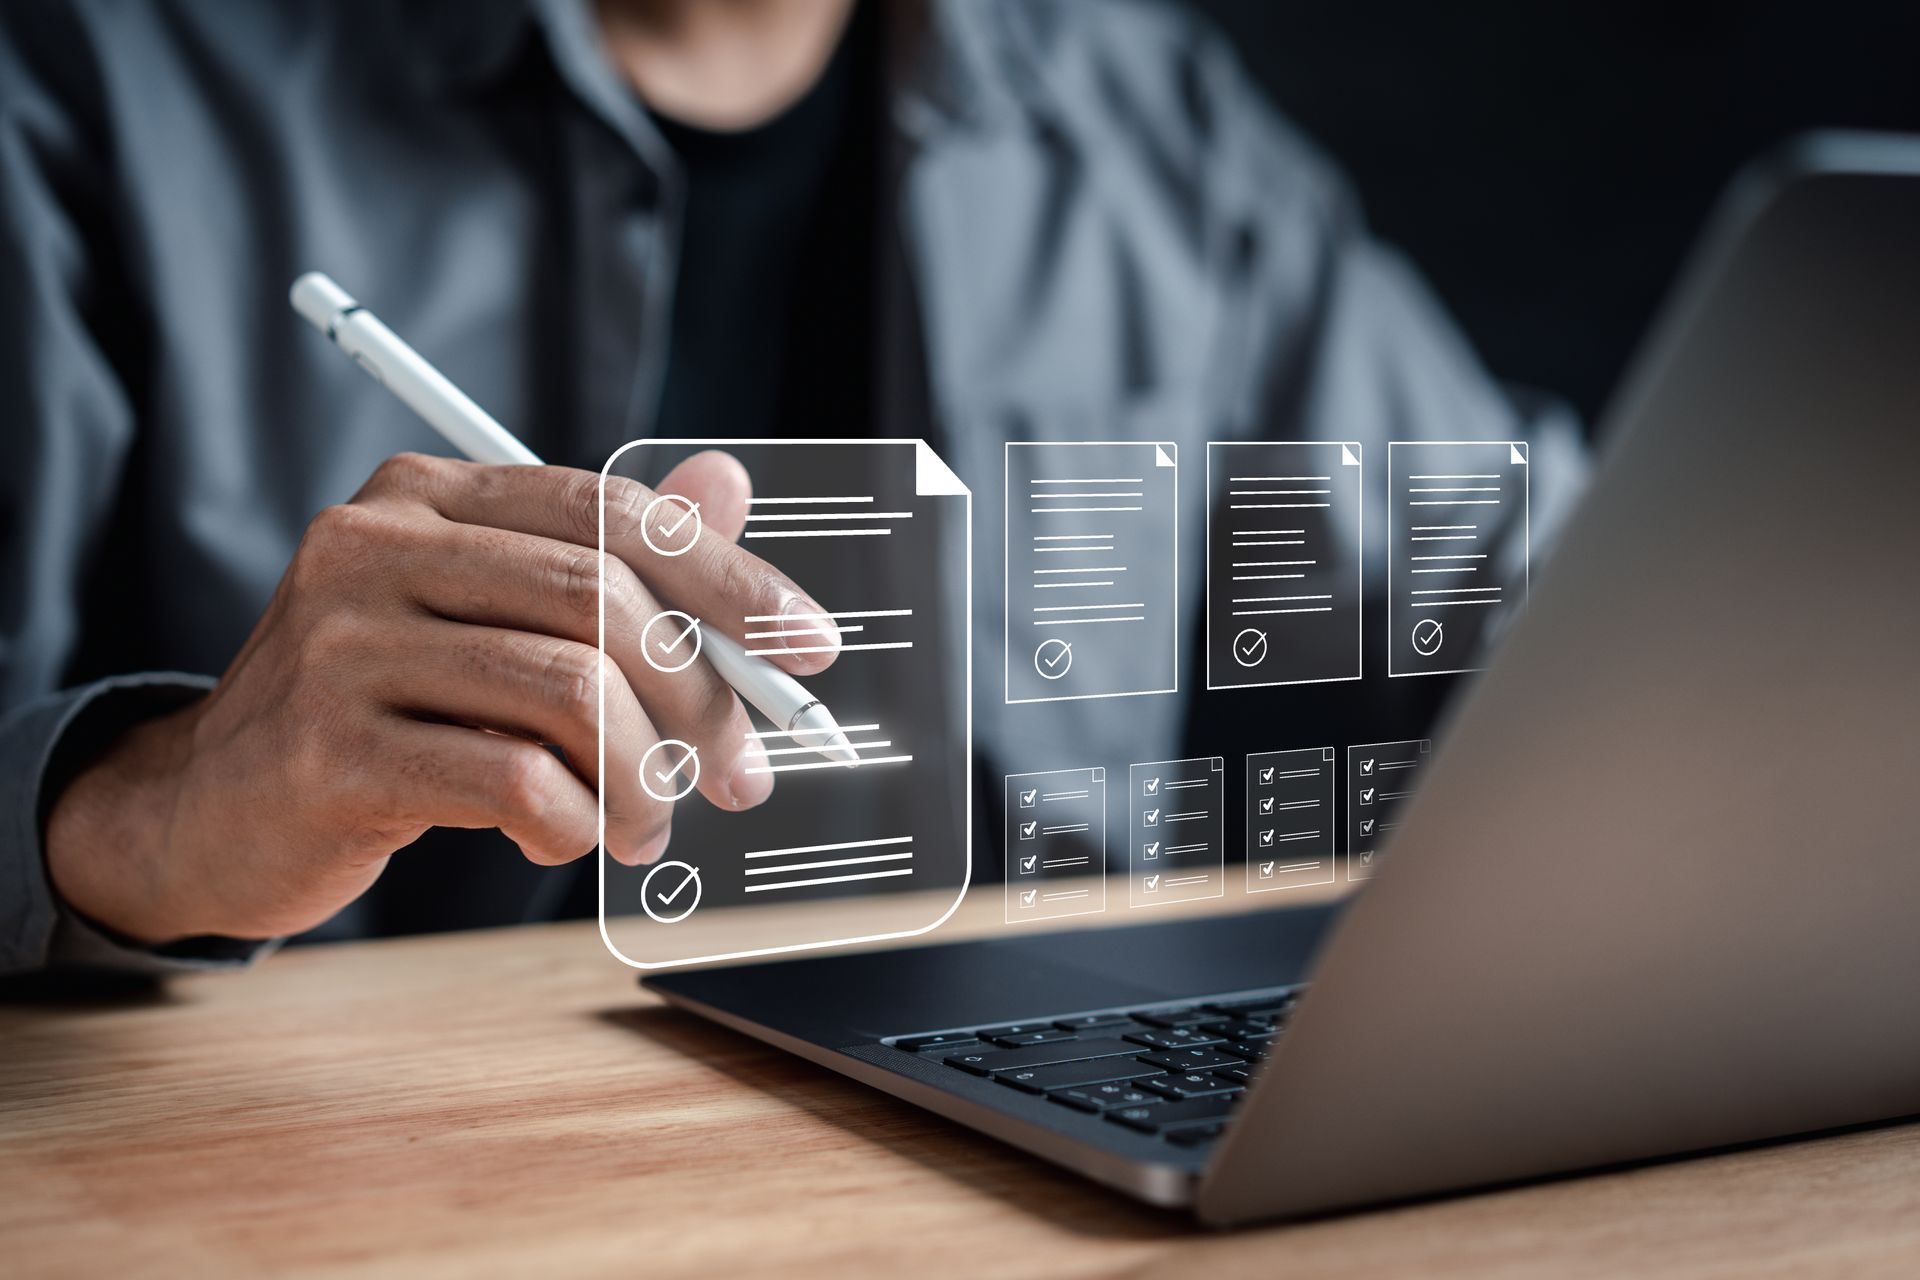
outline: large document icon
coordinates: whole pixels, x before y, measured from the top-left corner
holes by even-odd
[[[1006,584],[1005,685],[1008,704],[1178,692],[1178,464],[1175,444],[1148,442],[1016,442],[1006,445]]]
[[[612,616],[603,621],[601,649],[637,689],[659,689],[707,674],[697,663],[711,635],[731,636],[754,662],[838,636],[838,656],[826,670],[802,678],[799,692],[828,707],[858,756],[854,762],[821,754],[810,732],[750,709],[743,739],[725,744],[725,764],[774,778],[772,796],[753,810],[722,812],[694,789],[701,756],[696,743],[663,740],[641,764],[641,784],[659,800],[674,799],[672,841],[661,863],[629,869],[600,854],[602,933],[613,954],[636,967],[651,968],[922,934],[956,909],[970,878],[971,799],[970,494],[932,448],[919,441],[646,441],[629,444],[611,458],[606,471],[657,488],[677,464],[711,446],[736,455],[754,481],[740,546],[781,569],[823,612],[696,618],[691,601],[662,598],[638,635],[616,633]],[[684,555],[702,535],[698,504],[663,493],[621,545],[605,550],[631,562],[642,581],[673,581],[652,558]],[[754,946],[719,953],[704,922],[716,912],[751,906]]]
[[[1390,676],[1456,673],[1481,669],[1487,648],[1510,612],[1524,605],[1528,588],[1530,472],[1526,442],[1393,442],[1389,444],[1389,548],[1388,647]]]
[[[1363,675],[1362,450],[1358,442],[1215,442],[1208,445],[1208,485],[1211,501],[1208,541],[1207,684],[1209,689],[1357,680]]]

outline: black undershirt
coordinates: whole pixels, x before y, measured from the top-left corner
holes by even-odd
[[[654,114],[656,124],[685,169],[686,193],[666,377],[652,434],[663,437],[853,437],[873,433],[874,235],[877,219],[881,89],[877,5],[858,4],[820,80],[780,115],[750,130],[716,133]]]

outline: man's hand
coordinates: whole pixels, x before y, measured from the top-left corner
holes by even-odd
[[[739,639],[747,617],[825,612],[780,572],[735,545],[748,507],[749,477],[732,456],[711,451],[685,461],[659,487],[700,504],[701,532],[686,553],[663,557],[645,544],[639,522],[656,493],[619,477],[606,481],[606,664],[599,659],[599,476],[556,467],[493,467],[411,454],[390,459],[350,503],[325,510],[312,522],[263,618],[215,689],[200,703],[132,731],[65,789],[50,816],[46,850],[55,890],[81,913],[135,939],[154,943],[201,934],[264,938],[312,927],[367,890],[393,854],[432,826],[502,829],[536,863],[568,862],[592,850],[596,834],[595,783],[604,782],[608,852],[629,865],[656,859],[668,844],[671,809],[640,784],[640,759],[657,740],[679,738],[699,750],[699,791],[723,809],[751,808],[771,793],[771,774],[746,772],[747,717],[735,694],[704,661],[663,673],[641,656],[645,625],[660,609],[678,608]],[[831,649],[770,658],[795,675],[819,671],[837,656]],[[821,632],[776,640],[790,649],[838,645],[831,623],[807,622]],[[598,776],[598,724],[605,698],[606,777]]]

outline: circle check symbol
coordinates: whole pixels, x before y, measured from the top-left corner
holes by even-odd
[[[648,548],[665,557],[679,556],[692,549],[699,537],[702,523],[698,503],[675,494],[663,494],[652,500],[643,510],[641,522],[642,537]]]
[[[1410,639],[1414,649],[1420,656],[1432,656],[1440,650],[1444,637],[1443,625],[1437,619],[1427,618],[1418,622],[1413,629]]]
[[[1035,651],[1033,662],[1036,671],[1043,679],[1058,680],[1067,674],[1072,664],[1072,649],[1070,644],[1062,640],[1055,638],[1043,641]]]
[[[699,619],[677,609],[658,613],[646,624],[642,634],[643,654],[648,664],[658,671],[670,674],[684,670],[697,660],[701,651],[702,634]]]
[[[1249,668],[1258,666],[1267,657],[1268,643],[1265,633],[1257,628],[1248,627],[1242,630],[1233,640],[1232,651],[1235,659],[1242,667]]]
[[[657,923],[674,925],[690,916],[698,905],[701,897],[701,882],[698,869],[682,861],[668,860],[657,864],[649,870],[642,883],[642,906],[647,915]]]
[[[667,739],[652,745],[643,756],[639,768],[639,776],[644,790],[654,799],[671,804],[691,793],[698,783],[700,769],[697,749],[683,740]],[[684,771],[684,783],[676,783],[676,778]]]

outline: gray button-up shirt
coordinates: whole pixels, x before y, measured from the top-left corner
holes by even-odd
[[[409,3],[23,3],[0,10],[0,713],[0,973],[65,960],[180,965],[116,946],[61,909],[48,888],[41,845],[46,804],[64,774],[119,725],[199,694],[241,646],[314,512],[349,496],[386,455],[445,446],[287,313],[286,284],[303,269],[327,269],[549,460],[596,468],[621,442],[645,434],[663,375],[682,182],[673,157],[608,59],[583,0],[413,0]],[[1370,239],[1338,173],[1269,109],[1217,36],[1189,14],[1149,3],[1066,5],[1033,0],[940,0],[897,8],[891,78],[889,293],[875,364],[884,435],[929,438],[980,497],[975,550],[980,772],[1165,758],[1190,716],[1184,696],[1069,703],[1018,718],[999,704],[1001,457],[1008,439],[1159,439],[1179,442],[1193,467],[1210,439],[1531,439],[1535,549],[1582,479],[1577,436],[1564,416],[1523,413],[1485,374],[1406,263]],[[460,863],[459,888],[416,891],[494,904],[420,915],[418,927],[518,918],[540,876],[501,841]],[[1197,653],[1204,502],[1182,511],[1184,654]],[[409,922],[373,902],[343,916],[341,932]],[[1383,534],[1384,467],[1368,473],[1368,540]]]

